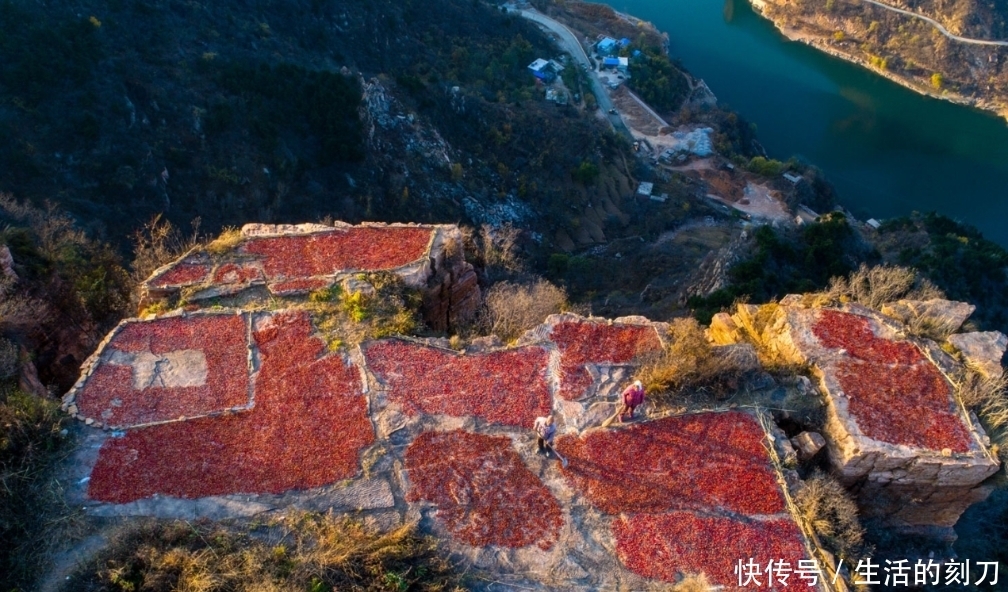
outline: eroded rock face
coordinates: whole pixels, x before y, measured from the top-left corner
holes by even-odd
[[[902,300],[882,306],[882,313],[897,319],[906,324],[910,324],[917,319],[923,319],[927,321],[933,326],[944,328],[951,332],[958,330],[974,311],[976,307],[972,304],[942,299],[932,299],[927,301],[913,300]]]
[[[957,402],[945,373],[955,364],[931,342],[901,339],[901,328],[876,313],[854,304],[839,310],[806,308],[782,305],[762,333],[765,344],[787,360],[812,365],[827,403],[827,421],[823,434],[835,473],[856,492],[865,517],[881,519],[896,528],[953,538],[951,528],[964,510],[990,493],[981,483],[999,469],[999,463],[984,445],[984,432]]]
[[[996,378],[1001,376],[1004,371],[1002,360],[1008,347],[1008,337],[997,331],[991,332],[973,332],[949,335],[948,342],[962,353],[968,365],[988,378]]]

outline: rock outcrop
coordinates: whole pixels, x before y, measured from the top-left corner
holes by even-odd
[[[1003,375],[1004,371],[1002,363],[1008,344],[1008,338],[1002,332],[994,331],[992,332],[973,332],[949,335],[948,342],[952,345],[962,354],[968,366],[988,378],[997,378]]]
[[[948,374],[955,370],[955,362],[930,341],[903,338],[903,328],[884,316],[854,304],[840,310],[804,308],[793,299],[778,308],[761,333],[759,341],[776,355],[791,362],[811,365],[827,402],[827,420],[823,434],[834,472],[855,492],[864,515],[902,530],[954,539],[952,527],[968,506],[985,498],[991,490],[982,483],[999,469],[999,460],[986,448],[983,430],[957,400]],[[736,316],[736,323],[757,329],[754,311],[743,305]],[[948,307],[941,317],[948,318]]]

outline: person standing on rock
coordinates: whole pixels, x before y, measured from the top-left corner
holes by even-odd
[[[549,455],[552,448],[554,436],[556,432],[556,428],[552,414],[536,418],[534,422],[534,429],[537,435],[537,453]]]
[[[639,379],[622,392],[622,401],[623,407],[619,415],[620,422],[624,422],[624,418],[633,419],[635,408],[644,402],[645,392],[641,381]]]

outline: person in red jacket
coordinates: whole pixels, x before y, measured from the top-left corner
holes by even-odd
[[[622,400],[623,408],[619,416],[620,422],[624,421],[624,418],[633,419],[635,408],[644,402],[645,391],[641,382],[638,380],[622,392]]]

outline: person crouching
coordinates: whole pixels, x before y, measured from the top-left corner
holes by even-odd
[[[623,391],[622,398],[623,409],[620,414],[619,418],[622,423],[626,419],[633,419],[635,408],[644,402],[645,392],[641,381],[637,380],[633,384]]]
[[[534,422],[534,429],[537,435],[537,453],[549,456],[552,448],[554,436],[556,432],[556,428],[552,414],[545,416],[536,418]]]

